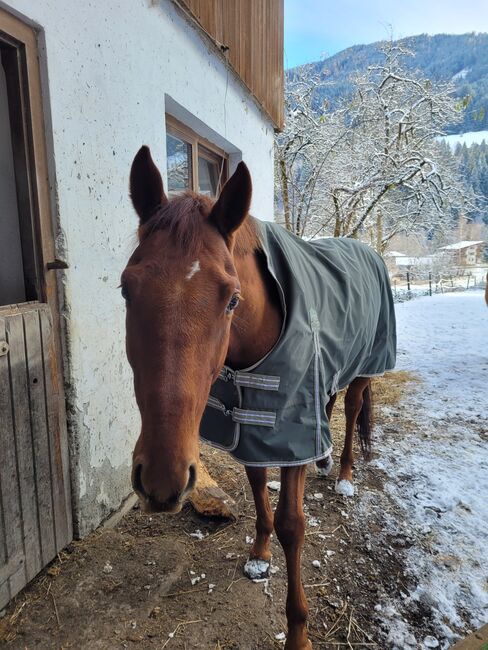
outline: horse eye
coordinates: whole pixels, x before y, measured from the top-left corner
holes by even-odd
[[[227,306],[226,311],[229,313],[235,310],[235,309],[239,303],[239,298],[238,294],[234,294]]]
[[[125,284],[121,286],[121,294],[125,301],[129,302],[129,294],[127,286]]]

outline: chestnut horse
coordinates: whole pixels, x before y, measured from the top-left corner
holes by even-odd
[[[216,201],[190,192],[168,199],[164,193],[162,180],[147,147],[142,147],[134,159],[130,177],[131,199],[140,220],[138,233],[139,243],[122,275],[122,294],[126,302],[126,350],[133,370],[135,393],[143,425],[133,453],[132,484],[145,511],[177,513],[195,484],[199,454],[199,427],[211,388],[225,362],[236,370],[250,367],[264,357],[273,347],[281,332],[283,314],[275,282],[262,260],[257,223],[248,214],[251,198],[251,179],[246,166],[241,162]],[[265,565],[271,560],[270,536],[274,528],[285,553],[288,576],[288,591],[286,609],[288,623],[287,650],[303,650],[311,648],[306,629],[308,609],[300,574],[300,559],[305,527],[303,503],[306,465],[282,467],[279,502],[274,515],[268,498],[266,468],[246,467],[256,506],[256,536],[249,558],[262,560]],[[363,406],[363,393],[369,394],[369,378],[357,378],[349,386],[346,397],[347,436],[338,480],[352,481],[352,436],[360,413],[367,438],[369,398]],[[324,474],[330,469],[330,459],[320,462]],[[326,409],[330,418],[333,402],[331,398]]]

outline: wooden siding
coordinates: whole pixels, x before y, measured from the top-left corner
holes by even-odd
[[[49,308],[46,304],[29,303],[0,310],[0,578],[0,610],[72,539],[69,479],[66,462],[62,452],[62,429],[59,416],[59,395],[51,317]]]
[[[284,76],[283,61],[283,45],[284,13],[283,0],[178,0],[188,9],[211,38],[228,49],[226,55],[231,65],[270,117],[278,130],[283,127]]]

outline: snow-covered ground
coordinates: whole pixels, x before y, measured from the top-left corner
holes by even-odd
[[[443,139],[448,142],[452,149],[454,149],[458,143],[462,145],[462,144],[466,144],[468,147],[474,143],[480,144],[484,140],[488,143],[488,131],[483,131],[467,132],[463,134],[455,134],[447,136],[443,136]]]
[[[407,542],[401,551],[410,583],[417,586],[397,601],[387,599],[378,605],[377,611],[388,636],[388,647],[399,648],[450,647],[454,639],[488,622],[488,310],[481,290],[470,292],[436,295],[396,305],[398,328],[398,369],[413,371],[423,383],[404,399],[399,411],[385,413],[387,421],[379,444],[379,458],[373,463],[388,475],[384,488],[383,503],[373,503],[371,495],[363,494],[358,507],[365,512],[375,507],[384,509],[383,524],[393,535],[400,531]],[[418,633],[406,614],[414,608],[421,610],[430,622],[433,637],[417,638]],[[413,423],[402,430],[401,421]]]

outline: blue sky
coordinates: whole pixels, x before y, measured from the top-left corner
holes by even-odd
[[[331,55],[352,45],[369,43],[389,37],[392,32],[394,39],[424,33],[432,34],[445,33],[488,32],[488,0],[285,0],[285,68],[291,67],[307,62],[318,60],[324,56]]]

